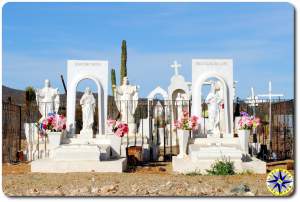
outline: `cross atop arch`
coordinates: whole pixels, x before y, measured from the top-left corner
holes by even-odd
[[[176,59],[172,65],[171,64],[172,69],[173,67],[175,71],[175,75],[176,75],[180,74],[178,72],[178,68],[181,67],[181,64],[177,63]]]

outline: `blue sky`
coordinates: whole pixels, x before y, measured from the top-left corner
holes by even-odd
[[[66,78],[66,60],[73,59],[108,60],[110,68],[115,67],[119,78],[119,71],[121,48],[121,40],[126,39],[128,48],[128,76],[131,83],[140,85],[140,94],[143,98],[158,85],[166,89],[170,82],[170,78],[173,74],[173,70],[170,66],[175,59],[183,66],[178,70],[189,82],[191,79],[191,64],[193,58],[232,58],[234,62],[234,79],[238,81],[237,90],[237,95],[242,98],[249,95],[252,85],[257,93],[266,93],[268,89],[268,81],[272,80],[274,93],[284,93],[286,98],[292,98],[294,87],[294,9],[290,4],[284,3],[8,3],[3,8],[3,85],[23,90],[27,86],[42,87],[44,79],[50,79],[53,86],[58,87],[63,93],[63,87],[60,80],[60,73]],[[82,82],[79,87],[80,90],[91,82]]]

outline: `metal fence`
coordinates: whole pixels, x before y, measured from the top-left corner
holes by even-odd
[[[246,111],[251,115],[255,115],[261,119],[262,123],[257,129],[252,131],[250,142],[258,144],[260,149],[259,150],[258,157],[264,160],[268,161],[290,159],[294,159],[295,144],[294,111],[294,100],[272,99],[270,103],[270,99],[261,99],[256,102],[258,103],[250,104],[246,103],[246,100],[238,100],[235,104],[235,115],[237,115],[239,111]]]
[[[3,110],[2,111],[2,133],[3,131],[2,138],[2,158],[3,162],[8,162],[12,163],[17,162],[18,158],[17,155],[21,148],[22,120],[22,110],[21,106],[16,105],[9,103],[3,102],[2,105]]]
[[[150,151],[150,160],[155,161],[166,161],[171,160],[173,155],[178,155],[178,151],[177,132],[173,124],[180,116],[178,108],[187,110],[191,115],[192,102],[189,100],[182,100],[180,104],[175,100],[156,100],[139,99],[134,115],[134,122],[136,126],[136,130],[134,134],[122,137],[122,144],[126,144],[127,147],[136,145],[141,146],[149,143]],[[258,157],[267,161],[294,158],[295,141],[294,124],[294,100],[273,99],[270,105],[270,100],[261,100],[253,105],[249,104],[244,100],[238,100],[234,102],[234,116],[238,116],[240,111],[245,111],[252,115],[255,115],[261,119],[263,124],[253,131],[250,142],[259,146]],[[25,122],[35,122],[41,117],[38,111],[38,107],[34,105],[30,106],[29,110],[24,106],[20,106],[9,103],[3,102],[3,107],[2,114],[3,120],[2,124],[3,134],[3,162],[13,162],[18,160],[18,153],[26,144],[23,126]],[[118,109],[116,102],[110,96],[108,103],[107,118],[118,119],[121,115]],[[80,105],[76,105],[76,121],[77,133],[81,130],[82,124],[81,109]],[[203,135],[207,134],[206,133],[207,104],[202,102],[202,117],[204,117],[201,128],[203,128]],[[66,115],[66,106],[64,102],[60,105],[59,113]],[[98,131],[97,116],[95,112],[94,134]],[[157,150],[156,155],[153,155],[155,149]],[[254,154],[252,146],[250,152]],[[270,107],[271,105],[271,118],[270,115]]]

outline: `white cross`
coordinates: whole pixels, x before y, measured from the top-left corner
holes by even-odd
[[[173,64],[171,65],[172,69],[173,67],[175,71],[175,75],[178,75],[178,68],[181,67],[181,64],[178,64],[176,60],[175,60]]]
[[[261,94],[257,96],[264,97],[269,97],[269,101],[270,99],[271,101],[272,97],[282,97],[285,95],[281,94],[272,94],[272,83],[273,82],[269,81],[269,85],[268,94]]]
[[[270,80],[269,83],[269,89],[268,94],[262,94],[257,96],[264,97],[269,97],[269,132],[270,136],[269,134],[270,140],[270,150],[272,150],[271,146],[272,138],[272,133],[271,129],[272,129],[271,125],[272,119],[271,117],[272,113],[272,97],[282,97],[285,95],[281,94],[272,94],[272,84]]]
[[[253,108],[253,114],[255,117],[256,113],[255,107],[256,107],[259,105],[257,104],[262,102],[262,100],[260,100],[259,101],[258,96],[255,96],[254,89],[255,88],[251,87],[251,95],[247,98],[246,103]]]
[[[246,98],[246,100],[247,98],[246,103],[253,107],[258,106],[258,101],[259,103],[258,96],[255,96],[254,89],[255,88],[251,87],[251,94],[250,96]]]

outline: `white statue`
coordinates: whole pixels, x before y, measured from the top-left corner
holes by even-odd
[[[129,85],[128,78],[124,76],[122,85],[115,88],[115,99],[117,107],[121,115],[121,121],[128,124],[129,128],[129,134],[135,133],[136,130],[135,125],[134,114],[138,104],[138,88],[137,86]]]
[[[220,111],[219,107],[221,100],[218,93],[216,93],[215,82],[212,81],[211,88],[211,89],[205,101],[207,103],[208,107],[208,131],[210,134],[214,134],[215,136],[219,135],[220,131],[220,124],[219,126],[220,118]]]
[[[225,132],[225,122],[224,113],[225,115],[224,106],[225,108],[224,103],[224,90],[223,90],[221,81],[217,81],[215,87],[217,96],[219,100],[219,123],[220,133],[224,134]]]
[[[41,89],[37,89],[35,90],[36,96],[37,105],[39,106],[39,112],[41,113],[42,117],[40,120],[40,121],[47,117],[49,113],[57,113],[59,109],[60,100],[58,88],[52,88],[50,84],[50,82],[47,78],[47,80],[45,80],[45,87]]]
[[[160,101],[158,101],[154,108],[154,117],[157,118],[162,118],[163,116],[163,107]]]
[[[81,98],[80,100],[80,104],[82,108],[82,120],[83,126],[81,131],[80,134],[84,133],[88,133],[90,134],[88,135],[93,135],[89,133],[92,133],[93,133],[92,128],[94,122],[94,118],[95,106],[96,102],[94,97],[89,87],[88,86],[85,90],[85,92]]]

